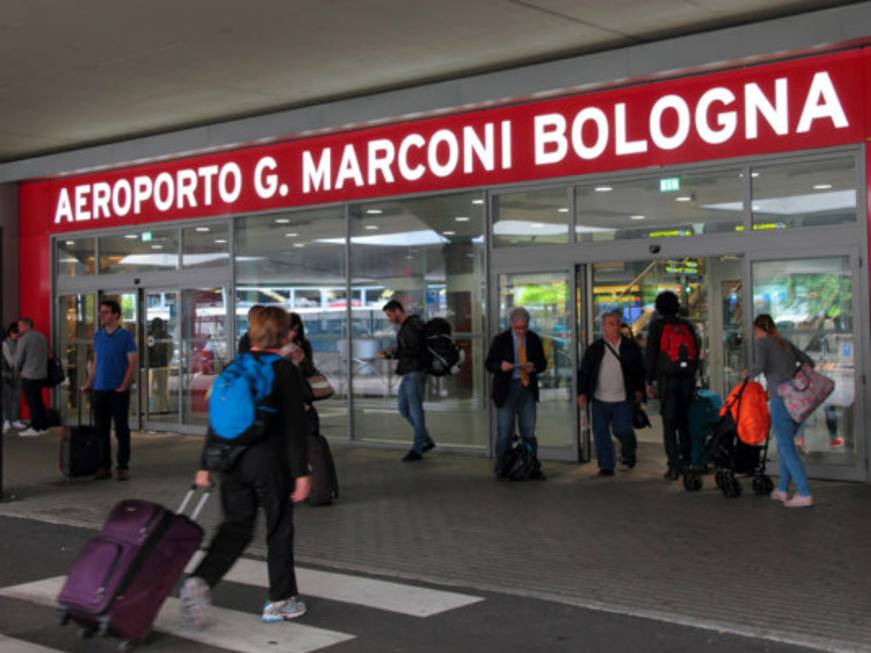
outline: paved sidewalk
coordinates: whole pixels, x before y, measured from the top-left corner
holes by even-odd
[[[401,452],[348,447],[335,450],[342,491],[341,502],[329,508],[301,508],[296,516],[298,557],[303,561],[366,572],[552,599],[571,604],[839,651],[871,651],[871,487],[863,484],[813,483],[817,507],[792,512],[766,498],[753,495],[745,481],[745,495],[735,501],[723,498],[707,476],[705,491],[692,495],[658,478],[659,467],[651,462],[611,479],[593,479],[594,466],[546,463],[546,482],[498,483],[492,480],[489,459],[436,454],[417,464],[400,464]],[[0,514],[97,527],[114,501],[127,496],[150,498],[171,505],[177,503],[189,480],[201,440],[193,436],[136,435],[130,483],[61,480],[56,470],[57,436],[29,439],[6,436],[6,490],[17,495],[17,500],[0,505]],[[207,527],[215,524],[220,508],[214,500],[203,517]]]

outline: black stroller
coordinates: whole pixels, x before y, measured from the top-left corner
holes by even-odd
[[[711,438],[706,445],[711,463],[715,468],[715,483],[725,497],[736,498],[742,494],[742,486],[737,476],[744,475],[752,477],[752,490],[758,495],[769,495],[774,486],[772,480],[766,473],[767,456],[770,433],[766,433],[765,441],[759,445],[747,445],[738,436],[738,423],[742,406],[741,399],[748,382],[746,379],[735,394],[727,400],[724,406],[724,413],[714,428]],[[700,470],[688,467],[683,480],[685,489],[689,491],[698,491],[704,486]],[[736,404],[738,419],[733,418],[731,408]]]

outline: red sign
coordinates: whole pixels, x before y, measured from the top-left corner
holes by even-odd
[[[868,132],[864,78],[871,69],[871,59],[862,49],[848,52],[541,101],[382,126],[68,178],[22,184],[20,211],[24,220],[42,223],[51,233],[188,218],[245,213],[296,206],[580,175],[589,173],[667,165],[860,142]]]

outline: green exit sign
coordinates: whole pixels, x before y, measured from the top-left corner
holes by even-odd
[[[148,242],[152,240],[152,232],[148,231],[142,233],[142,241],[144,242]]]
[[[677,176],[672,178],[660,178],[660,192],[672,192],[680,190],[680,180]]]

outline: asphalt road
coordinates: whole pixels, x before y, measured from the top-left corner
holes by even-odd
[[[266,593],[259,579],[263,561],[248,557],[231,581],[223,583],[214,592],[217,617],[226,619],[232,632],[222,635],[219,623],[203,632],[187,631],[165,619],[140,650],[157,652],[243,650],[296,651],[327,650],[334,653],[386,652],[571,651],[763,652],[809,651],[809,649],[617,614],[593,611],[553,602],[455,587],[445,587],[306,567],[300,573],[301,588],[311,612],[295,624],[263,625],[257,618]],[[39,599],[10,598],[23,584],[38,593],[48,579],[61,577],[93,531],[18,518],[0,517],[0,651],[7,653],[47,653],[51,651],[114,651],[117,642],[110,639],[79,640],[74,626],[59,626],[52,603],[51,588]],[[306,582],[316,595],[306,595]],[[506,580],[512,575],[512,568],[505,568]]]

